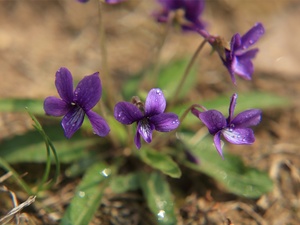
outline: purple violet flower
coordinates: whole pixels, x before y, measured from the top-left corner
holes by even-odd
[[[124,0],[104,0],[105,3],[110,4],[115,4],[119,3],[123,1],[126,1]],[[90,0],[77,0],[78,2],[85,3],[89,1]]]
[[[203,22],[200,18],[205,6],[205,0],[158,0],[158,1],[163,7],[163,9],[159,12],[155,13],[155,17],[156,17],[158,22],[162,22],[164,23],[168,21],[169,20],[169,16],[172,11],[176,12],[175,13],[175,17],[173,19],[185,30],[193,30],[204,29],[205,26]],[[180,10],[184,13],[182,14],[176,13],[180,11]]]
[[[260,23],[258,23],[253,27],[245,34],[241,37],[238,33],[233,36],[230,43],[230,50],[225,49],[225,59],[221,58],[224,64],[227,68],[231,76],[233,83],[236,84],[234,74],[236,74],[247,80],[251,80],[254,69],[253,65],[251,61],[256,55],[258,51],[257,48],[246,51],[249,47],[256,43],[265,32],[263,25]]]
[[[76,0],[81,3],[85,3],[89,1],[90,0]]]
[[[209,130],[210,134],[214,135],[214,144],[218,152],[224,159],[221,144],[221,133],[227,141],[233,144],[242,145],[248,145],[254,143],[255,139],[253,130],[248,127],[254,126],[259,124],[261,120],[261,116],[262,112],[258,109],[251,109],[244,111],[240,113],[234,118],[234,110],[236,105],[237,93],[232,95],[229,110],[229,115],[226,120],[222,113],[216,110],[209,110],[201,112],[195,108],[191,110],[194,115],[200,119]]]
[[[110,129],[106,121],[100,116],[96,113],[91,110],[97,103],[100,99],[102,90],[101,83],[98,72],[88,76],[85,76],[78,84],[73,92],[73,79],[70,71],[66,68],[62,67],[56,72],[56,76],[55,83],[58,93],[61,99],[53,96],[47,97],[44,102],[44,109],[47,115],[55,116],[57,117],[64,116],[61,123],[62,127],[63,127],[65,136],[69,138],[79,129],[83,122],[85,114],[89,119],[91,123],[94,133],[100,136],[105,136],[109,133]]]
[[[151,89],[146,98],[145,105],[138,101],[135,101],[134,104],[127,102],[120,102],[115,105],[114,112],[114,116],[116,120],[123,124],[128,125],[137,122],[137,128],[134,140],[136,146],[139,150],[141,147],[141,143],[140,136],[148,143],[152,142],[152,133],[154,129],[161,132],[167,132],[171,131],[175,129],[179,126],[179,120],[177,115],[173,113],[164,113],[166,106],[166,101],[162,91],[157,88],[153,88],[155,89]]]
[[[105,3],[110,4],[116,4],[124,1],[126,0],[105,0]]]
[[[238,33],[233,36],[230,43],[230,50],[226,47],[227,45],[224,40],[220,37],[211,35],[205,30],[197,30],[201,36],[202,36],[212,45],[213,49],[217,51],[223,63],[229,72],[231,76],[232,81],[236,86],[235,74],[236,74],[247,80],[251,80],[254,69],[253,65],[251,60],[255,57],[258,51],[257,48],[246,51],[249,47],[256,43],[265,32],[264,26],[260,23],[256,23],[248,32],[241,37]]]

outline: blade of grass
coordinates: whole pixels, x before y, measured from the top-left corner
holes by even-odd
[[[26,191],[28,195],[33,195],[33,193],[31,189],[21,177],[5,160],[1,157],[0,158],[0,167],[1,167],[5,170],[11,172],[13,176],[22,188]]]
[[[39,182],[36,195],[43,188],[47,181],[49,177],[51,165],[51,161],[50,148],[55,158],[55,164],[56,168],[54,177],[51,181],[45,188],[49,188],[54,184],[55,184],[60,173],[60,163],[57,156],[55,147],[50,139],[46,134],[42,126],[33,114],[26,108],[27,111],[34,123],[33,125],[35,129],[39,132],[43,139],[45,143],[47,153],[46,168],[41,182]]]
[[[224,152],[224,160],[220,157],[215,148],[210,137],[202,139],[197,145],[192,145],[187,142],[184,143],[189,149],[193,156],[197,158],[200,162],[199,164],[195,164],[190,162],[186,160],[184,163],[186,166],[196,171],[201,172],[213,178],[230,192],[235,194],[249,198],[258,198],[262,195],[272,190],[273,186],[273,183],[266,172],[245,165],[240,157],[231,154],[227,152]],[[242,151],[244,146],[240,146]]]
[[[142,161],[152,167],[159,170],[163,173],[169,176],[174,178],[178,178],[181,177],[181,171],[179,167],[175,161],[168,155],[150,148],[144,147],[137,153]]]
[[[89,224],[89,223],[100,204],[104,191],[108,184],[108,178],[112,170],[105,164],[100,162],[97,162],[90,167],[86,172],[83,178],[80,183],[76,188],[75,195],[71,201],[59,225],[78,225]]]
[[[148,174],[144,173],[140,173],[139,179],[142,190],[147,202],[149,208],[155,216],[159,225],[172,225],[177,224],[174,207],[174,202],[170,188],[168,183],[164,177],[161,173],[153,172],[155,173]]]

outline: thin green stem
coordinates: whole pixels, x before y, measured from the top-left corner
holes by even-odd
[[[152,141],[151,146],[156,146],[158,144],[162,145],[161,146],[165,145],[165,143],[171,139],[167,137],[169,137],[174,136],[177,130],[177,129],[170,132],[167,133],[169,134],[163,134],[159,136],[157,136],[155,140]],[[192,105],[186,109],[179,119],[181,124],[186,117],[189,112],[194,108],[200,108],[204,111],[208,110],[207,109],[201,105],[197,104],[194,104]]]
[[[102,79],[103,87],[104,85],[106,92],[107,90],[107,104],[110,110],[107,109],[105,103],[104,105],[101,101],[98,105],[100,110],[105,118],[107,118],[107,111],[113,112],[114,108],[114,105],[118,96],[117,90],[115,86],[111,75],[109,71],[108,65],[108,61],[107,46],[106,40],[105,25],[103,15],[103,5],[104,3],[100,0],[98,1],[99,23],[99,40],[101,55],[101,65],[102,69],[100,75]],[[110,139],[113,146],[114,147],[120,146],[119,145],[118,141],[111,133],[107,135]]]
[[[1,167],[5,170],[11,172],[13,176],[22,188],[26,191],[28,195],[33,195],[33,193],[31,189],[26,183],[20,176],[6,161],[0,157],[0,167]]]
[[[195,61],[198,55],[204,46],[207,41],[208,40],[204,39],[196,50],[185,70],[183,75],[180,81],[179,82],[175,92],[175,94],[170,104],[170,106],[173,106],[176,102],[178,97],[185,82]]]
[[[167,41],[170,31],[172,23],[168,22],[165,27],[164,31],[161,38],[158,40],[160,40],[156,48],[157,49],[153,54],[153,59],[151,63],[150,64],[150,68],[143,78],[145,78],[144,81],[145,82],[147,83],[147,88],[151,89],[152,88],[157,85],[157,82],[161,66],[161,57],[162,51],[164,46]]]
[[[106,40],[105,25],[103,15],[103,3],[99,0],[98,4],[99,18],[99,33],[101,57],[101,64],[102,70],[101,74],[103,86],[105,86],[105,90],[107,90],[107,102],[109,107],[113,112],[113,109],[116,97],[117,97],[116,88],[114,87],[112,78],[108,68],[108,57],[107,50],[106,46],[107,46]]]
[[[42,190],[44,185],[47,181],[49,177],[51,167],[51,163],[50,150],[49,145],[46,141],[45,143],[47,152],[47,155],[46,166],[42,179],[39,184],[36,192],[36,195]]]
[[[56,150],[53,144],[47,135],[47,139],[49,146],[50,144],[50,148],[54,156],[56,168],[55,173],[55,175],[52,181],[50,187],[53,184],[55,184],[60,174],[60,164]]]
[[[41,190],[42,190],[49,177],[50,172],[51,168],[51,159],[50,150],[51,150],[54,156],[55,160],[56,170],[54,178],[52,180],[46,187],[47,188],[51,187],[52,185],[56,183],[58,177],[60,172],[60,165],[56,151],[56,150],[52,142],[45,132],[41,125],[34,115],[27,109],[28,112],[34,123],[33,125],[43,138],[46,146],[47,154],[47,158],[46,167],[41,181],[37,189],[37,193]]]
[[[191,109],[196,108],[200,108],[205,111],[207,110],[206,108],[198,104],[194,104],[192,105],[184,111],[184,112],[181,116],[179,120],[180,120],[180,122],[181,124],[187,115],[191,110]]]

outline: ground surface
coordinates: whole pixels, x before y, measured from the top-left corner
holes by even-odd
[[[264,112],[262,123],[256,131],[256,144],[241,150],[240,146],[231,146],[230,151],[241,156],[247,164],[268,171],[275,183],[274,191],[256,200],[243,199],[220,192],[217,196],[211,197],[208,189],[205,196],[194,190],[185,197],[179,216],[182,224],[205,224],[205,218],[210,222],[206,224],[248,224],[298,224],[300,220],[300,138],[300,47],[299,40],[300,2],[296,0],[270,0],[264,1],[214,0],[208,2],[204,17],[212,34],[219,34],[229,40],[232,34],[238,32],[243,33],[259,20],[265,25],[266,34],[258,44],[260,51],[254,62],[255,68],[253,83],[239,79],[237,88],[229,83],[229,76],[216,55],[209,56],[209,48],[205,49],[199,58],[202,66],[199,72],[197,88],[191,92],[190,99],[199,96],[203,98],[216,96],[223,92],[256,89],[272,92],[290,99],[291,105],[285,108],[273,109]],[[43,98],[56,92],[53,84],[55,71],[62,66],[68,67],[76,78],[101,70],[101,60],[99,42],[99,14],[97,2],[92,0],[86,4],[80,4],[72,0],[59,1],[51,0],[32,1],[0,0],[0,98],[20,97],[25,98]],[[151,1],[139,1],[135,0],[117,7],[106,7],[104,18],[107,34],[108,64],[116,81],[116,88],[123,84],[119,81],[124,77],[135,74],[147,66],[157,52],[164,30],[151,19],[152,10],[159,7]],[[154,224],[147,210],[138,193],[116,196],[108,192],[102,206],[92,224]],[[64,207],[73,195],[75,181],[69,181],[56,190],[49,192],[48,201],[39,202],[26,213],[32,224],[56,224],[55,220],[61,217]],[[190,56],[202,40],[197,34],[186,34],[170,31],[160,55],[161,62],[167,62],[174,58],[185,55]],[[7,113],[2,113],[0,120],[0,137],[4,138],[16,134],[20,134],[31,127],[31,122],[27,115]],[[0,217],[9,210],[4,202],[11,199],[0,196]],[[44,204],[53,209],[53,213],[48,214],[42,210]],[[142,209],[143,215],[137,213],[137,209]],[[26,195],[17,197],[26,199]]]

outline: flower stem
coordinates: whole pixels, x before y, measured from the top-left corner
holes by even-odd
[[[44,185],[47,181],[48,180],[51,166],[51,164],[50,149],[48,143],[45,143],[47,152],[47,155],[46,166],[42,179],[39,184],[37,189],[36,194],[37,194],[42,190]]]
[[[168,132],[168,137],[167,134],[163,135],[157,136],[155,140],[152,141],[151,146],[156,146],[158,143],[160,146],[164,146],[166,143],[166,142],[170,141],[171,137],[177,136],[176,135],[177,129],[173,130],[174,131]],[[186,109],[179,119],[180,120],[180,124],[182,124],[183,121],[186,117],[189,112],[194,108],[200,108],[204,111],[208,111],[207,110],[204,106],[198,104],[194,104],[192,105]]]
[[[180,92],[186,80],[193,65],[198,55],[207,41],[207,39],[204,39],[200,44],[196,50],[194,54],[189,62],[189,63],[186,68],[182,77],[178,84],[177,88],[175,90],[175,94],[170,104],[170,106],[173,106],[176,102]]]
[[[33,193],[31,189],[26,183],[20,176],[6,161],[0,157],[0,168],[1,166],[4,170],[9,171],[11,172],[13,176],[19,184],[29,195],[33,195]]]
[[[105,90],[107,90],[107,104],[110,110],[110,112],[106,112],[109,111],[105,106],[107,106],[99,101],[98,105],[100,110],[105,118],[114,110],[114,105],[118,95],[116,91],[117,89],[114,85],[112,77],[110,73],[109,74],[108,62],[107,45],[106,40],[105,25],[103,16],[104,14],[103,9],[103,5],[104,3],[100,0],[98,2],[99,24],[99,33],[101,57],[101,63],[102,71],[100,74],[102,78],[103,83],[102,86],[105,86]],[[108,136],[111,140],[114,147],[118,147],[118,142],[115,138],[115,137],[110,134]]]
[[[56,150],[52,142],[45,132],[42,126],[33,114],[26,108],[30,116],[34,122],[33,127],[39,132],[43,139],[45,143],[47,152],[47,157],[46,168],[41,181],[39,185],[38,186],[36,193],[38,194],[38,192],[42,190],[44,188],[46,189],[51,187],[54,183],[55,184],[60,173],[60,165],[56,151]],[[50,150],[51,150],[54,156],[55,160],[56,170],[54,178],[51,180],[52,181],[45,186],[44,186],[46,183],[49,177],[51,167],[51,163]]]
[[[179,120],[180,120],[180,124],[181,124],[187,115],[190,111],[191,110],[194,108],[200,108],[204,111],[208,111],[207,110],[205,107],[198,104],[194,104],[192,105],[184,111],[184,112],[181,116]]]
[[[99,0],[98,4],[99,18],[99,33],[101,57],[101,63],[102,71],[101,75],[103,83],[105,87],[105,90],[107,90],[107,101],[109,108],[113,111],[116,95],[116,91],[115,93],[116,88],[114,87],[112,78],[110,72],[109,74],[108,61],[107,49],[106,47],[107,45],[106,40],[105,25],[103,15],[103,3]]]
[[[148,89],[150,89],[157,86],[158,77],[160,73],[161,65],[161,61],[162,51],[164,47],[167,42],[172,24],[169,21],[164,28],[165,28],[161,37],[159,40],[159,42],[156,47],[152,54],[153,55],[152,59],[153,58],[152,62],[150,62],[149,68],[145,75],[144,74],[144,79],[145,80],[141,81],[147,85],[143,85]]]
[[[53,144],[47,135],[47,139],[49,146],[50,144],[50,148],[54,156],[56,168],[55,175],[53,179],[52,183],[55,184],[57,180],[60,173],[60,162],[59,162],[57,153],[55,148]]]

